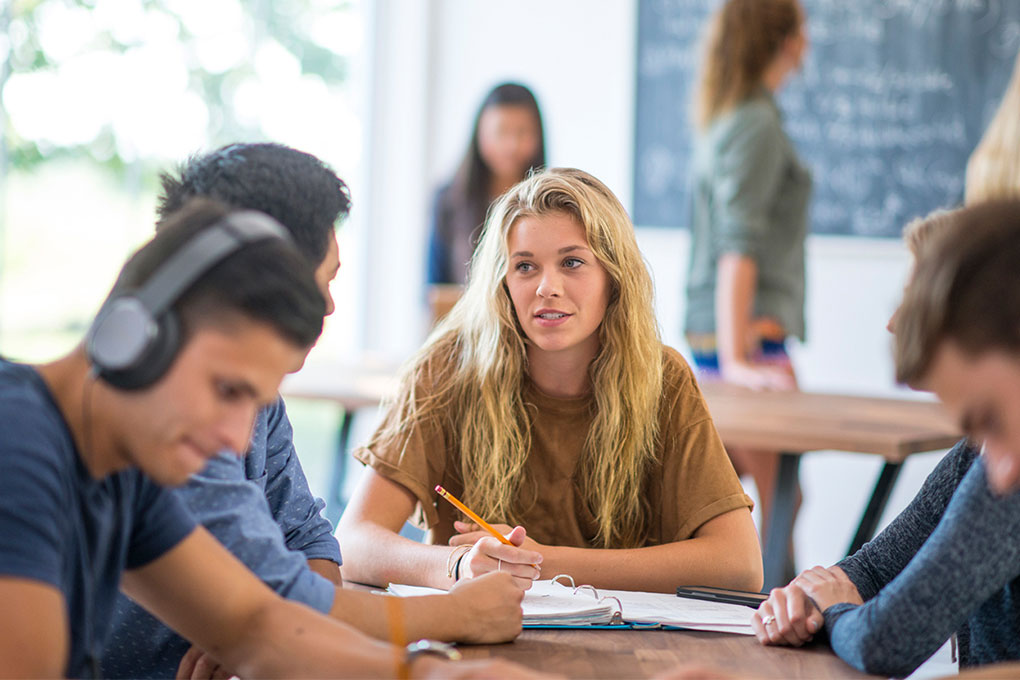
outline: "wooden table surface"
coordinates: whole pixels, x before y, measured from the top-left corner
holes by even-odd
[[[573,678],[645,678],[654,676],[682,664],[716,668],[748,678],[865,678],[874,677],[857,671],[835,656],[827,645],[819,644],[799,649],[761,646],[754,637],[717,633],[686,631],[621,631],[545,630],[533,629],[524,631],[516,641],[509,644],[459,647],[466,658],[500,657],[532,668]]]
[[[960,431],[937,402],[801,392],[755,392],[717,382],[704,382],[701,386],[714,422],[724,441],[729,445],[795,452],[833,450],[881,455],[886,461],[901,462],[910,454],[948,448],[961,438]]]

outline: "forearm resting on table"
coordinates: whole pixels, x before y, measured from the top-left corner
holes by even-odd
[[[413,511],[418,499],[404,487],[369,469],[342,516],[337,528],[337,536],[343,548],[344,559],[343,574],[345,580],[374,585],[386,585],[392,582],[448,589],[453,585],[453,579],[447,575],[447,563],[452,547],[424,545],[400,536],[398,532]]]
[[[236,668],[241,677],[328,677],[345,676],[388,677],[394,674],[396,653],[391,645],[372,640],[344,624],[321,615],[302,605],[284,600],[276,600],[273,605],[264,608],[253,618],[251,628],[230,654],[223,654],[227,667]]]
[[[455,601],[447,596],[432,595],[402,599],[405,636],[409,641],[426,638],[448,641],[457,641],[464,638],[465,634],[460,625],[462,619],[454,609]],[[338,587],[330,615],[359,629],[369,635],[380,640],[389,640],[391,632],[386,606],[380,594],[359,590]]]
[[[575,581],[609,589],[636,590],[673,593],[678,585],[703,585],[750,591],[759,591],[763,581],[761,553],[749,512],[744,508],[726,513],[709,521],[689,539],[662,545],[631,549],[593,549],[562,547],[544,548],[543,578],[551,578],[559,574],[570,574]]]
[[[344,552],[343,576],[345,580],[372,585],[386,586],[390,583],[400,583],[448,589],[453,585],[453,579],[447,576],[447,561],[453,549],[448,546],[424,545],[401,536],[390,529],[369,520],[362,520],[347,523],[342,520],[340,536]]]
[[[725,253],[719,259],[717,267],[717,278],[715,299],[717,352],[720,363],[747,362],[747,340],[749,336],[757,281],[757,264],[751,257],[737,253]]]
[[[125,572],[121,583],[123,591],[226,667],[245,677],[324,677],[341,675],[384,676],[393,674],[394,649],[374,641],[351,628],[306,606],[284,600],[263,584],[206,531],[199,527],[168,552],[141,568]]]

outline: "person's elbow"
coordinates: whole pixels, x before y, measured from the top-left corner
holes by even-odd
[[[726,587],[732,589],[753,592],[758,592],[763,588],[764,578],[762,555],[758,544],[756,540],[753,544],[740,546],[733,551],[732,560],[728,575],[730,582]]]
[[[341,546],[343,556],[342,575],[344,580],[362,583],[371,583],[375,574],[371,567],[373,562],[370,552],[372,539],[371,535],[373,527],[366,522],[351,515],[343,515],[338,523],[335,535]]]

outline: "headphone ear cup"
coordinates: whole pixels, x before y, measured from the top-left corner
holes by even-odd
[[[102,371],[99,376],[110,385],[122,390],[139,390],[147,388],[162,378],[173,362],[180,347],[181,333],[180,323],[174,310],[168,310],[156,320],[157,331],[143,354],[130,368],[120,371]]]

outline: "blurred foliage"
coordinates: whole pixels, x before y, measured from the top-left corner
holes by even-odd
[[[24,171],[51,160],[81,157],[121,175],[130,167],[156,165],[167,159],[123,158],[117,129],[112,123],[103,125],[89,142],[60,146],[47,140],[29,138],[17,129],[17,122],[3,110],[4,89],[11,77],[19,74],[59,69],[63,61],[79,56],[84,52],[123,55],[132,48],[144,47],[139,42],[118,39],[116,30],[98,30],[79,43],[78,54],[58,56],[46,48],[41,25],[47,13],[55,8],[94,11],[103,0],[0,0],[0,174],[2,178],[5,164]],[[316,14],[325,11],[342,11],[350,6],[350,0],[260,0],[252,2],[239,0],[238,5],[243,13],[249,54],[253,54],[261,44],[272,41],[283,47],[300,64],[301,74],[315,74],[328,83],[342,82],[349,76],[349,58],[317,43],[311,36]],[[185,0],[119,0],[133,14],[158,15],[161,20],[171,19],[175,24],[179,44],[187,55],[188,89],[199,97],[207,109],[206,143],[211,147],[241,139],[254,141],[266,138],[257,122],[242,122],[231,94],[240,83],[254,75],[253,63],[244,61],[217,73],[205,68],[196,54],[197,37],[180,10]]]

